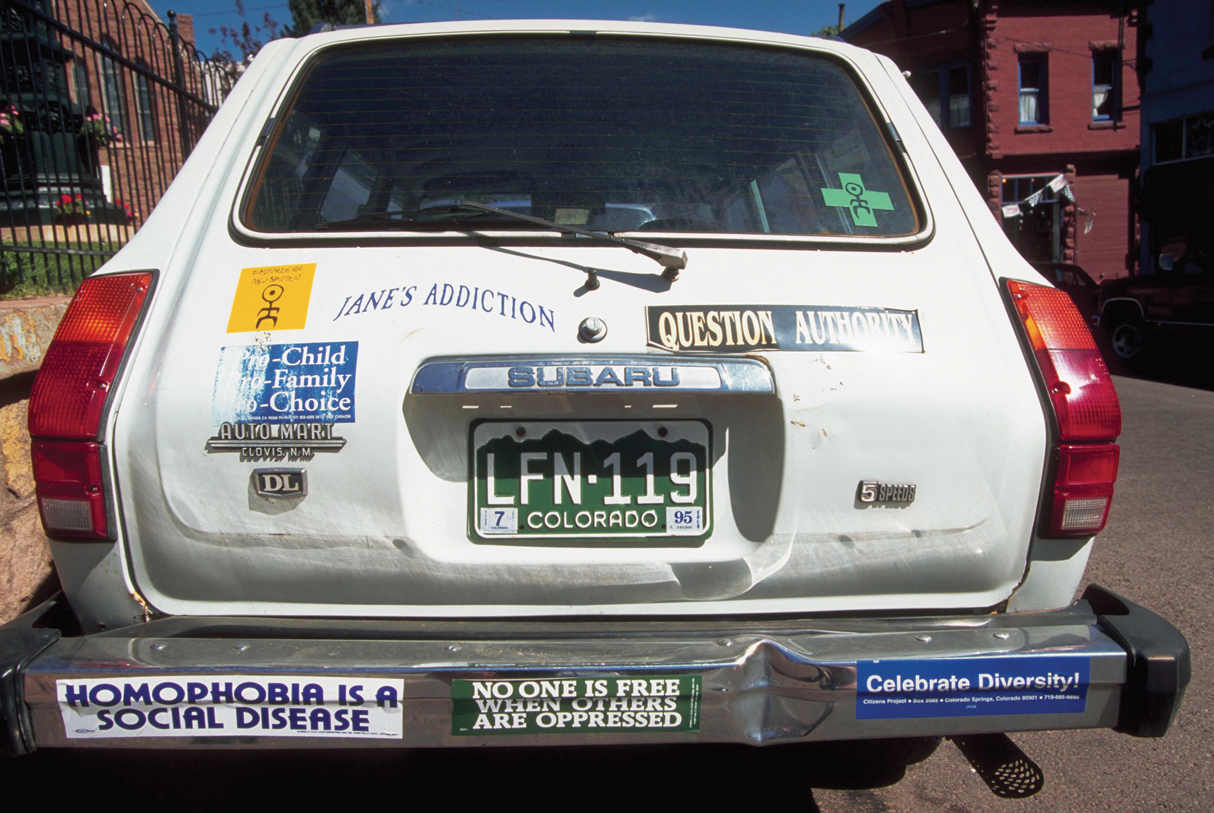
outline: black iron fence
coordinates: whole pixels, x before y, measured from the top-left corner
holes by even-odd
[[[3,298],[72,291],[85,276],[114,254],[131,236],[162,195],[235,80],[231,63],[204,59],[182,35],[171,12],[167,25],[139,6],[119,0],[5,0],[0,7],[0,290]]]

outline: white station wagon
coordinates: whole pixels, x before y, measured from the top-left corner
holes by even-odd
[[[38,501],[65,595],[0,630],[0,744],[13,754],[40,747],[447,746],[799,741],[1094,727],[1158,737],[1168,728],[1190,676],[1188,645],[1168,622],[1098,586],[1073,599],[1114,492],[1121,413],[1107,369],[1075,307],[1016,254],[926,111],[890,60],[834,41],[746,31],[637,23],[527,21],[366,27],[272,42],[260,52],[137,237],[80,288],[46,356],[29,408]]]

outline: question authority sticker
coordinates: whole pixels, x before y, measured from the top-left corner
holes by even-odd
[[[452,680],[453,735],[671,731],[695,732],[699,730],[702,683],[699,675],[633,677],[485,680]]]
[[[863,719],[1076,713],[1084,713],[1090,677],[1090,658],[1086,656],[1050,656],[903,660],[862,660],[857,663],[856,718]]]
[[[144,678],[57,679],[56,692],[67,738],[77,739],[149,737],[304,737],[386,739],[403,739],[403,680],[360,677],[245,675],[160,675]]]

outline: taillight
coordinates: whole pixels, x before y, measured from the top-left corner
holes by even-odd
[[[106,404],[153,278],[150,271],[88,278],[83,282],[59,325],[33,385],[29,409],[29,427],[36,492],[44,528],[50,537],[75,539],[112,539],[106,515],[106,496],[102,473],[101,424]]]
[[[1068,294],[1056,288],[1006,279],[1007,290],[1037,364],[1057,425],[1058,435],[1053,454],[1053,472],[1041,535],[1045,537],[1084,537],[1100,532],[1108,518],[1120,451],[1114,442],[1121,430],[1120,406],[1110,375],[1088,327]]]

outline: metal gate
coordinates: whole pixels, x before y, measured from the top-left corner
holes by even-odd
[[[0,16],[0,298],[69,292],[128,240],[165,191],[236,78],[232,63],[204,58],[181,36],[172,11],[167,25],[148,12],[148,6],[116,0],[5,0]]]

